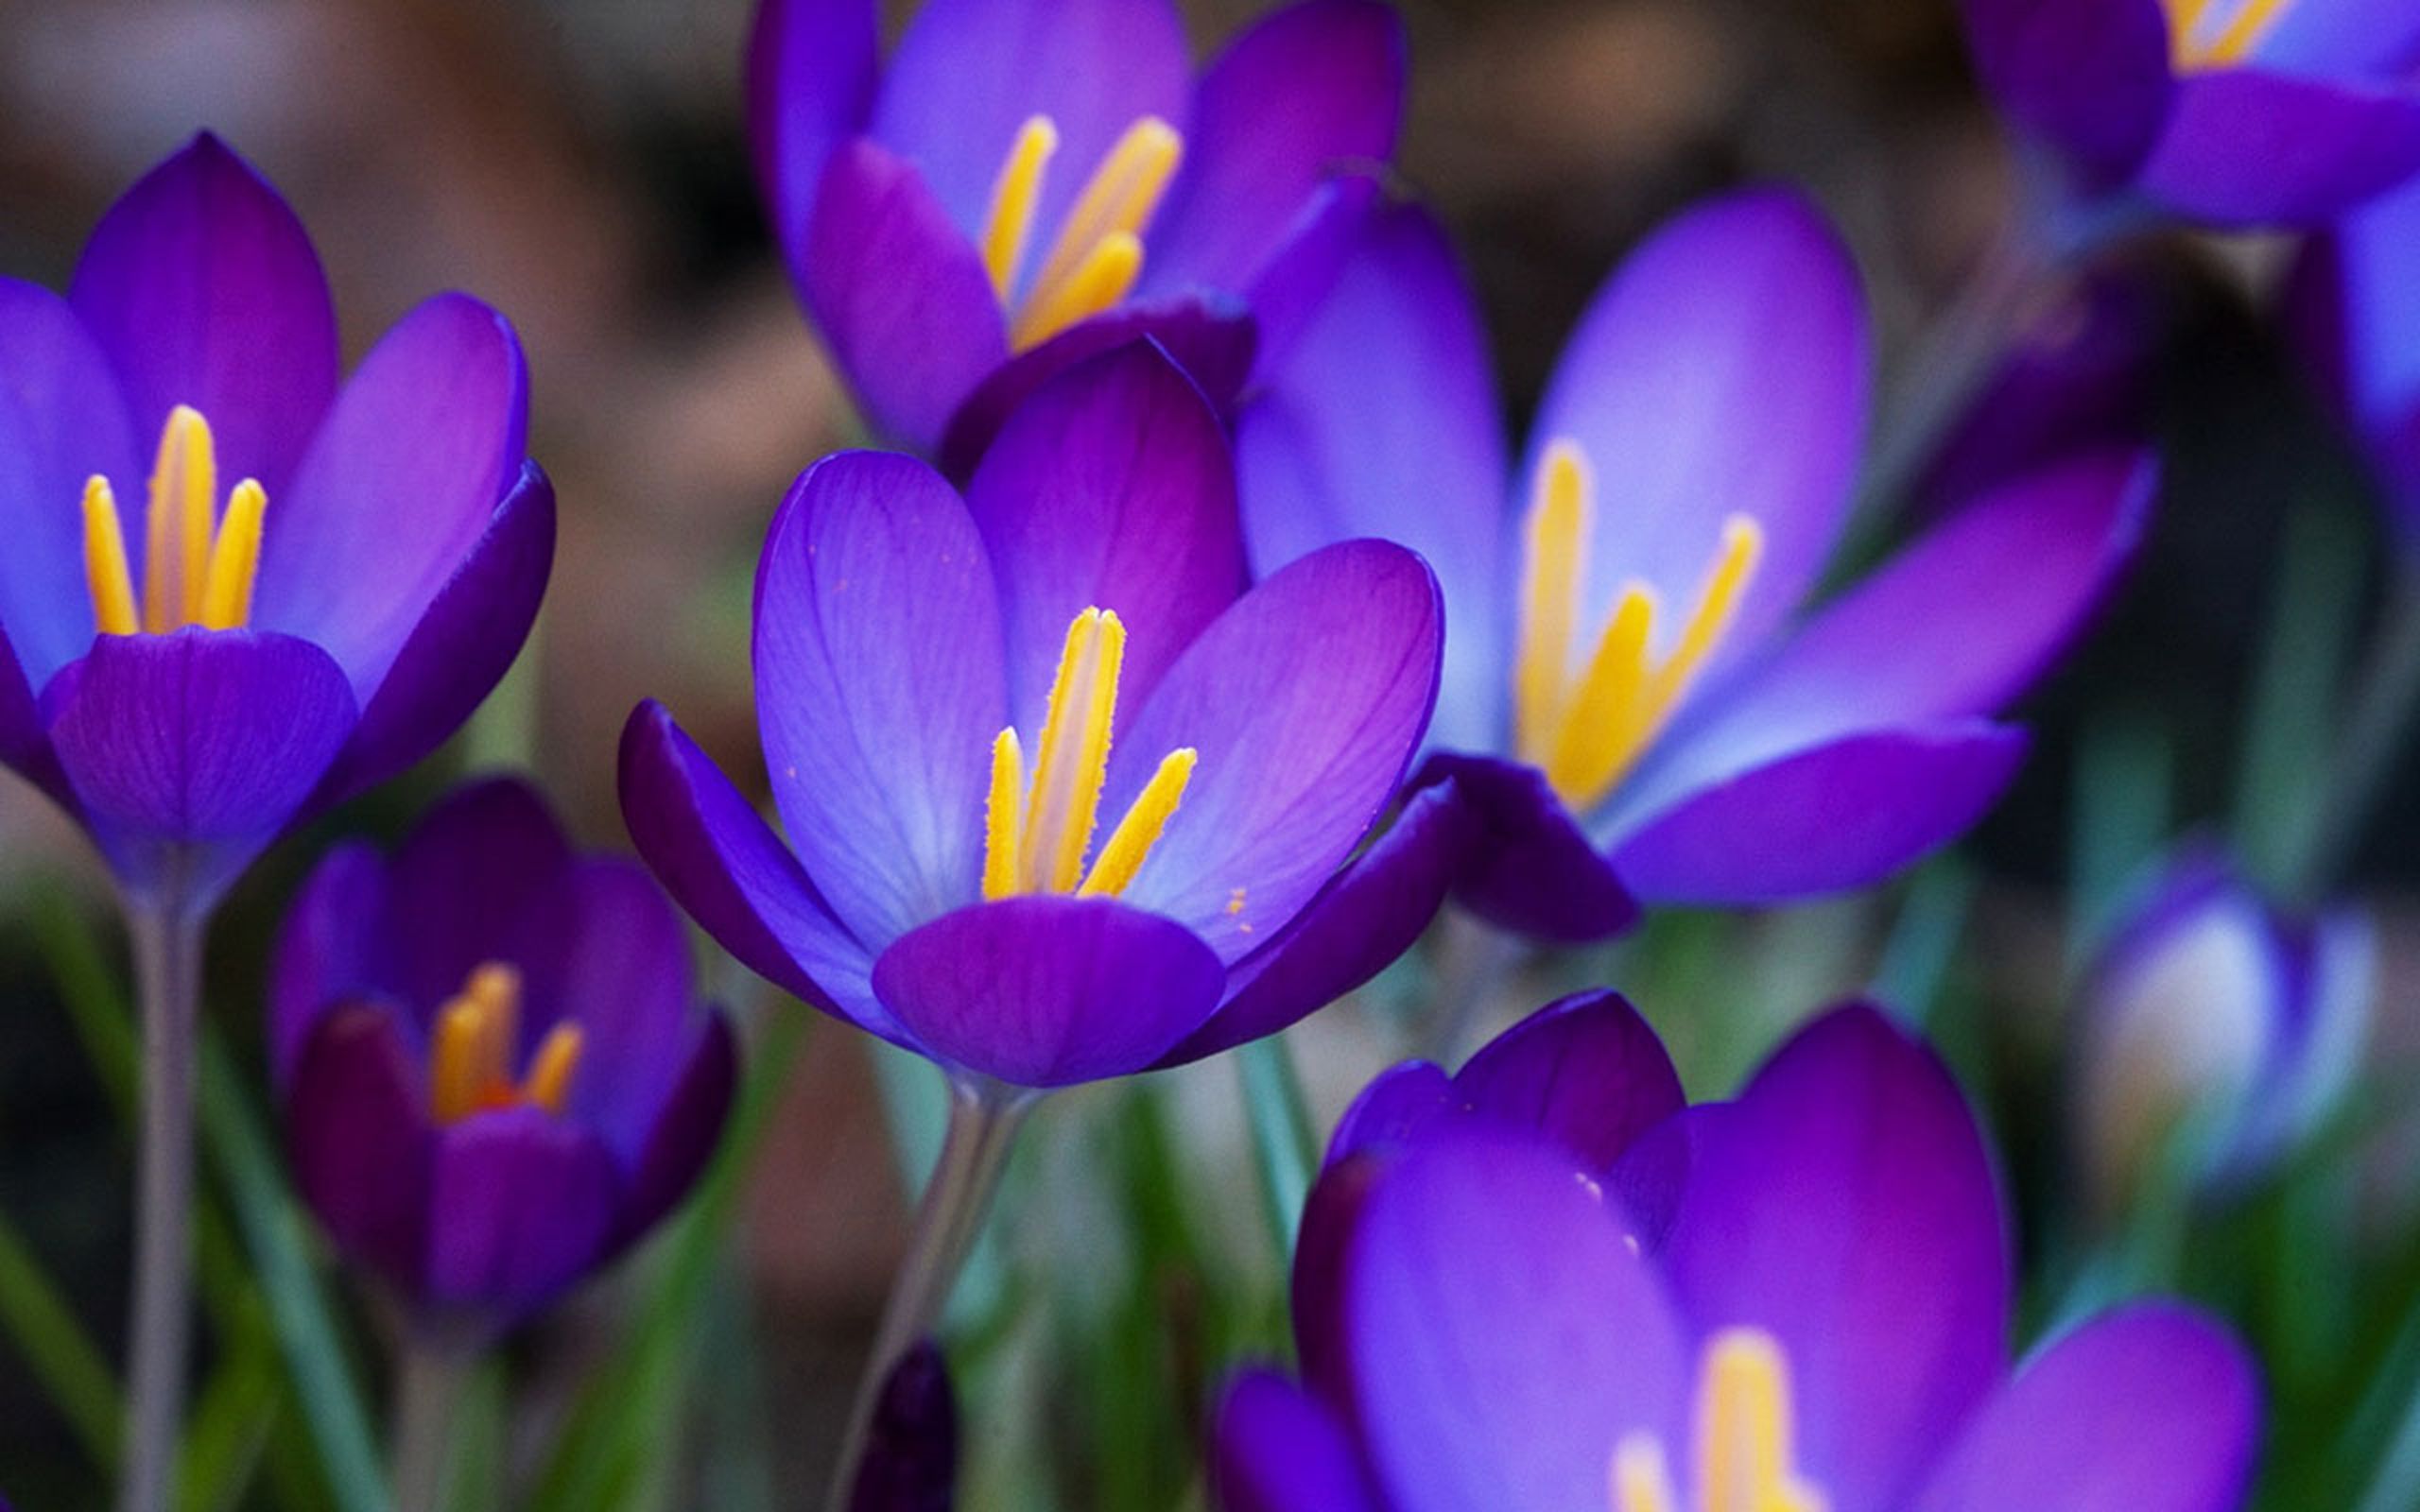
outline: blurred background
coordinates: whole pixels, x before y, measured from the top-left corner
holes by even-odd
[[[425,769],[288,842],[240,890],[213,938],[213,1016],[243,1081],[256,1083],[260,951],[299,875],[336,833],[392,833],[465,767],[526,750],[579,835],[619,847],[612,753],[632,703],[660,696],[735,774],[759,771],[746,661],[748,587],[765,523],[791,476],[856,432],[773,257],[750,183],[737,99],[746,0],[0,0],[0,273],[63,287],[87,229],[128,182],[206,125],[276,181],[311,229],[333,283],[351,356],[426,293],[464,287],[517,322],[535,375],[532,449],[559,486],[562,542],[543,626],[503,707]],[[2025,710],[2039,737],[2021,785],[1961,852],[1876,895],[1742,919],[1672,918],[1618,951],[1530,972],[1495,1006],[1503,1017],[1589,978],[1623,986],[1671,1035],[1697,1093],[1720,1094],[1791,1020],[1877,977],[1922,995],[2003,1138],[2030,1251],[2048,1268],[2076,1224],[2057,1110],[2063,1013],[2090,931],[2168,834],[2199,825],[2254,830],[2299,801],[2292,748],[2246,766],[2243,736],[2285,558],[2303,564],[2296,622],[2356,644],[2382,597],[2387,550],[2350,462],[2289,375],[2257,315],[2286,248],[2176,240],[2134,254],[2169,353],[2145,390],[2173,460],[2152,542],[2093,641]],[[1968,75],[1949,0],[1406,0],[1415,67],[1400,175],[1457,232],[1492,321],[1507,405],[1525,415],[1586,295],[1645,230],[1701,193],[1764,178],[1805,184],[1845,228],[1883,329],[1887,402],[1910,404],[1903,357],[1991,246],[2012,204],[2016,170]],[[645,1364],[647,1394],[615,1423],[648,1446],[594,1505],[794,1506],[819,1479],[906,1227],[906,1172],[936,1131],[922,1069],[876,1065],[865,1039],[806,1017],[717,961],[723,994],[786,1072],[732,1195],[507,1351],[464,1450],[510,1485],[562,1494],[564,1424],[597,1425],[596,1381]],[[1172,1507],[1195,1495],[1192,1434],[1222,1365],[1282,1342],[1281,1251],[1254,1184],[1236,1065],[1223,1059],[1176,1076],[1056,1098],[1038,1118],[1008,1200],[1022,1219],[979,1263],[958,1309],[971,1506]],[[29,789],[0,782],[0,1293],[36,1261],[107,1359],[116,1359],[128,1238],[128,1144],[92,1029],[123,978],[123,944],[82,844]],[[31,1512],[103,1504],[75,1418],[0,1333],[0,1484]],[[2357,845],[2348,881],[2377,911],[2386,961],[2378,1065],[2411,1064],[2415,793],[2402,779]],[[1424,987],[1418,961],[1289,1037],[1320,1133],[1367,1076],[1404,1050],[1400,1011]],[[232,1505],[313,1506],[310,1449],[278,1380],[222,1399]],[[2391,1138],[2370,1159],[2379,1227],[2400,1224],[2410,1185]],[[1253,0],[1188,0],[1186,20],[1205,49],[1263,8]],[[379,1381],[377,1307],[342,1287],[355,1370]],[[222,1361],[246,1344],[239,1283],[207,1332]],[[2272,673],[2286,690],[2339,675],[2339,657]],[[676,1294],[678,1328],[638,1326]]]

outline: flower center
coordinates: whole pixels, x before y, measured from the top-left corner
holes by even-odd
[[[1005,728],[994,740],[986,817],[983,895],[987,902],[1031,892],[1116,896],[1131,883],[1183,797],[1199,754],[1190,747],[1169,751],[1086,870],[1084,865],[1104,785],[1126,630],[1114,612],[1087,607],[1071,623],[1055,677],[1029,783],[1015,727]]]
[[[249,623],[267,497],[258,481],[248,478],[234,485],[222,516],[216,511],[216,472],[213,433],[197,409],[178,404],[165,421],[149,484],[143,558],[143,593],[138,605],[120,513],[109,479],[95,473],[85,485],[82,500],[85,568],[98,634],[163,634],[189,625],[222,630]]]
[[[2180,73],[2232,66],[2244,61],[2274,30],[2291,5],[2291,0],[2165,0],[2173,65]]]
[[[1055,122],[1038,113],[1019,129],[997,178],[980,240],[982,258],[1008,321],[1011,347],[1021,352],[1120,301],[1142,272],[1143,234],[1175,171],[1184,145],[1178,131],[1157,117],[1146,115],[1131,125],[1094,170],[1030,280],[1022,277],[1050,160],[1060,144]]]
[[[1666,723],[1727,631],[1763,548],[1763,531],[1754,519],[1735,513],[1725,521],[1714,560],[1671,645],[1659,656],[1653,644],[1659,603],[1653,588],[1636,579],[1624,584],[1585,663],[1575,672],[1570,660],[1595,502],[1588,461],[1575,442],[1559,438],[1546,449],[1525,525],[1527,548],[1514,679],[1515,754],[1543,771],[1555,790],[1573,809],[1592,808],[1627,773]]]
[[[1712,1338],[1702,1356],[1696,1409],[1696,1501],[1685,1503],[1677,1492],[1663,1445],[1649,1434],[1629,1434],[1617,1444],[1610,1469],[1610,1503],[1613,1512],[1679,1512],[1693,1505],[1697,1512],[1825,1512],[1829,1502],[1794,1469],[1790,1396],[1786,1360],[1776,1340],[1760,1330],[1735,1327]]]
[[[430,1108],[439,1125],[450,1125],[477,1113],[521,1106],[533,1106],[559,1116],[563,1110],[585,1042],[581,1028],[567,1022],[553,1026],[531,1057],[525,1075],[516,1081],[512,1063],[519,1037],[521,984],[519,972],[508,964],[488,961],[471,971],[461,991],[440,1010],[430,1057]]]

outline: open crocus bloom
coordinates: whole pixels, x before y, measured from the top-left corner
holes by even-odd
[[[2307,241],[2286,289],[2283,318],[2288,334],[2328,407],[2365,460],[2388,507],[2388,519],[2407,552],[2420,541],[2420,182],[2384,195]]]
[[[1177,14],[1167,0],[931,0],[919,9],[888,60],[879,58],[874,0],[764,0],[749,59],[751,129],[769,215],[809,311],[860,402],[882,433],[963,474],[1014,401],[1049,372],[1146,333],[1162,341],[1209,392],[1228,399],[1251,373],[1255,341],[1279,341],[1322,287],[1374,187],[1366,177],[1336,180],[1339,170],[1374,170],[1392,153],[1406,68],[1399,22],[1376,0],[1306,0],[1265,18],[1195,77]]]
[[[361,842],[337,847],[314,870],[283,927],[273,954],[269,1042],[295,1181],[339,1249],[391,1287],[421,1325],[480,1333],[532,1313],[628,1246],[684,1196],[718,1140],[733,1089],[735,1052],[725,1022],[697,1001],[682,920],[635,862],[574,853],[538,796],[516,782],[495,781],[460,790],[431,813],[390,858]]]
[[[812,1004],[956,1070],[1022,1087],[1053,1087],[1195,1057],[1281,1027],[1372,974],[1407,945],[1435,909],[1460,833],[1440,799],[1413,803],[1386,838],[1337,875],[1392,797],[1433,706],[1443,624],[1433,577],[1412,553],[1384,541],[1349,541],[1314,553],[1247,592],[1227,443],[1202,395],[1155,348],[1138,344],[1079,365],[1046,383],[1009,421],[962,497],[918,460],[865,452],[827,457],[800,480],[773,523],[756,579],[754,668],[765,760],[789,844],[784,845],[658,705],[642,706],[625,732],[621,775],[624,814],[641,851],[683,904],[742,962]]]
[[[1420,549],[1441,576],[1450,631],[1431,761],[1414,784],[1452,778],[1493,833],[1459,884],[1462,902],[1500,924],[1547,938],[1599,938],[1629,923],[1638,899],[1718,903],[1764,902],[1865,884],[1964,831],[2014,775],[2024,738],[1986,717],[2030,682],[2079,624],[2133,542],[2152,484],[2148,459],[2129,450],[2092,452],[1996,485],[1842,595],[1793,620],[1842,530],[1865,421],[1868,340],[1854,268],[1820,216],[1790,194],[1756,191],[1712,202],[1656,233],[1594,300],[1549,386],[1508,514],[1506,449],[1473,300],[1434,224],[1411,208],[1380,218],[1288,361],[1238,421],[1239,469],[1254,565],[1267,570],[1331,539],[1375,532]]]
[[[2212,1512],[2241,1503],[2259,1416],[2250,1361],[2224,1332],[2184,1308],[2153,1301],[2109,1312],[2044,1345],[2011,1373],[2006,1355],[2013,1280],[2003,1207],[1979,1128],[1945,1066],[1869,1006],[1824,1015],[1779,1050],[1735,1102],[1685,1108],[1655,1038],[1616,997],[1598,993],[1544,1009],[1449,1079],[1434,1068],[1401,1068],[1374,1087],[1340,1135],[1305,1213],[1293,1295],[1303,1381],[1253,1372],[1231,1386],[1217,1421],[1214,1475],[1227,1512]]]
[[[325,281],[304,232],[278,195],[216,140],[203,135],[136,184],[95,228],[67,297],[0,278],[0,502],[15,536],[0,565],[0,758],[42,786],[90,830],[130,892],[197,910],[295,816],[375,783],[433,748],[463,720],[510,663],[536,611],[553,550],[552,491],[525,455],[526,379],[516,338],[497,314],[458,294],[435,297],[403,318],[339,390],[337,328]]]
[[[2152,212],[2221,226],[2315,224],[2356,205],[2420,171],[2420,99],[2411,70],[2420,58],[2420,15],[2389,0],[1962,0],[1969,39],[1979,73],[2014,123],[2058,154],[2081,200],[2138,204]]]

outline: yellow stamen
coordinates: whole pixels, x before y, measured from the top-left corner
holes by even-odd
[[[2265,42],[2283,19],[2292,0],[2244,0],[2216,35],[2205,43],[2195,40],[2208,9],[2208,0],[2173,0],[2169,13],[2172,55],[2178,67],[2188,70],[2231,66],[2244,61]]]
[[[1681,1512],[1685,1505],[1701,1512],[1826,1512],[1827,1500],[1795,1470],[1791,1397],[1787,1362],[1777,1341],[1761,1330],[1737,1326],[1715,1335],[1701,1355],[1695,1413],[1694,1497],[1685,1500],[1677,1491],[1664,1448],[1651,1434],[1634,1432],[1618,1440],[1609,1469],[1609,1503],[1614,1512]]]
[[[1182,157],[1182,138],[1165,120],[1146,115],[1128,128],[1080,191],[1035,279],[1037,295],[1071,276],[1103,238],[1121,232],[1138,236],[1156,210]]]
[[[553,1025],[532,1057],[526,1080],[515,1082],[512,1064],[518,1047],[522,988],[519,972],[509,965],[490,961],[472,971],[460,993],[446,1003],[439,1013],[430,1054],[430,1108],[441,1125],[489,1110],[527,1105],[562,1114],[584,1049],[584,1032],[573,1022]]]
[[[266,494],[257,481],[247,478],[235,487],[208,558],[208,566],[199,605],[198,623],[209,629],[229,629],[248,624],[260,552]]]
[[[151,633],[163,633],[193,621],[199,606],[201,571],[209,554],[214,506],[216,493],[215,446],[211,429],[199,412],[184,404],[174,406],[164,426],[150,480],[146,538],[144,627]]]
[[[1523,753],[1542,753],[1552,749],[1552,731],[1561,725],[1567,680],[1567,659],[1593,510],[1593,485],[1584,456],[1574,443],[1559,439],[1547,447],[1530,516],[1515,678],[1515,742]]]
[[[438,1124],[451,1124],[482,1109],[491,1089],[506,1078],[504,1040],[494,1006],[468,990],[448,1002],[440,1012],[430,1060],[431,1111]]]
[[[1013,294],[1016,276],[1028,248],[1035,215],[1047,164],[1060,144],[1055,123],[1047,116],[1034,115],[1022,125],[994,185],[981,243],[983,260],[997,296],[1005,308]]]
[[[1024,773],[1021,749],[1014,728],[1004,729],[994,742],[992,772],[986,809],[986,836],[982,885],[984,899],[991,901],[1014,895],[1020,890],[1023,868]]]
[[[1119,230],[1100,238],[1065,278],[1038,285],[1012,320],[1011,346],[1022,352],[1120,301],[1139,279],[1144,252],[1137,235]]]
[[[95,613],[96,634],[131,635],[141,630],[121,522],[108,480],[96,474],[87,481],[82,501],[86,577]]]
[[[1078,891],[1084,895],[1118,895],[1129,885],[1181,801],[1198,760],[1198,753],[1193,747],[1181,747],[1167,754],[1109,837]]]
[[[1626,1436],[1617,1446],[1611,1469],[1611,1503],[1616,1512],[1680,1512],[1680,1505],[1661,1447],[1650,1436],[1636,1434]]]
[[[570,1087],[584,1049],[584,1032],[576,1024],[564,1022],[551,1028],[535,1053],[522,1095],[530,1103],[550,1113],[561,1116],[566,1107]]]
[[[1646,584],[1626,584],[1581,682],[1546,768],[1557,792],[1599,793],[1629,765],[1642,740],[1650,679],[1649,639],[1657,606],[1656,594]]]

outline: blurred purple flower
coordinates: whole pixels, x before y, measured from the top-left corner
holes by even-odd
[[[93,835],[132,896],[196,914],[286,824],[388,777],[441,744],[501,678],[531,624],[552,558],[552,490],[525,452],[527,382],[516,338],[499,315],[460,294],[435,297],[403,318],[339,389],[337,327],[324,277],[302,226],[274,190],[216,139],[203,134],[136,184],[96,226],[67,296],[0,278],[0,500],[17,544],[0,559],[0,757],[67,808]]]
[[[2260,1414],[2249,1357],[2213,1323],[2167,1302],[2134,1304],[2086,1322],[2008,1368],[2013,1279],[2005,1212],[1981,1134],[1945,1067],[1870,1006],[1823,1016],[1774,1055],[1736,1102],[1681,1109],[1660,1045],[1620,999],[1602,994],[1552,1008],[1512,1031],[1449,1084],[1429,1067],[1437,1108],[1375,1138],[1371,1099],[1403,1100],[1409,1070],[1378,1085],[1356,1112],[1364,1138],[1320,1177],[1305,1219],[1293,1290],[1302,1382],[1254,1371],[1229,1388],[1215,1426],[1214,1479],[1228,1512],[1535,1512],[1840,1507],[1868,1512],[2214,1512],[2241,1503]],[[1591,1112],[1599,1093],[1620,1112]]]
[[[826,457],[801,479],[774,520],[756,579],[754,665],[763,748],[786,846],[657,704],[636,710],[623,738],[621,801],[638,848],[682,904],[744,964],[815,1005],[947,1066],[1017,1087],[1053,1087],[1191,1058],[1280,1028],[1373,974],[1408,945],[1434,910],[1460,833],[1438,798],[1413,801],[1385,839],[1337,875],[1393,797],[1435,700],[1442,618],[1434,578],[1412,553],[1382,541],[1348,541],[1313,554],[1247,591],[1230,457],[1218,416],[1157,349],[1139,344],[1080,365],[1044,385],[1009,421],[962,496],[918,460],[871,452]]]
[[[1014,402],[1050,372],[1142,335],[1158,338],[1221,404],[1249,378],[1255,348],[1277,345],[1318,296],[1392,151],[1402,111],[1406,52],[1397,17],[1377,0],[1306,0],[1265,17],[1196,77],[1175,9],[1165,0],[928,0],[887,60],[879,59],[874,0],[764,0],[748,59],[751,131],[768,216],[809,312],[875,427],[962,477]]]
[[[2069,180],[2066,193],[2086,205],[2129,208],[2221,226],[2307,226],[2328,218],[2410,178],[2420,166],[2420,97],[2411,70],[2420,58],[2420,10],[2394,0],[1962,0],[1969,41],[1980,77],[2013,122],[2053,153]]]
[[[1633,920],[1634,901],[1754,903],[1863,885],[1956,836],[1979,817],[2015,771],[2024,737],[1987,717],[2036,678],[2086,615],[2131,549],[2152,488],[2151,460],[2131,449],[2090,452],[1994,487],[1842,595],[1795,619],[1844,526],[1865,420],[1869,337],[1854,267],[1819,214],[1791,194],[1754,191],[1700,207],[1655,234],[1594,299],[1547,388],[1523,469],[1530,499],[1507,505],[1507,451],[1475,303],[1437,227],[1415,208],[1386,213],[1270,385],[1238,421],[1238,462],[1253,562],[1265,571],[1333,539],[1380,534],[1422,551],[1441,577],[1450,629],[1431,759],[1413,785],[1452,778],[1490,836],[1458,884],[1462,902],[1501,926],[1553,939],[1600,938]]]
[[[634,862],[574,852],[537,794],[514,781],[493,781],[459,790],[431,813],[390,858],[359,842],[337,848],[311,875],[278,936],[272,964],[269,1043],[295,1182],[339,1249],[392,1288],[423,1328],[479,1336],[539,1309],[629,1246],[683,1198],[718,1140],[733,1089],[735,1049],[724,1021],[694,996],[687,939],[679,916]]]
[[[2389,518],[2407,552],[2420,546],[2420,183],[2382,197],[2308,241],[2289,281],[2283,302],[2283,320],[2290,337],[2328,408],[2354,442],[2389,506]]]

